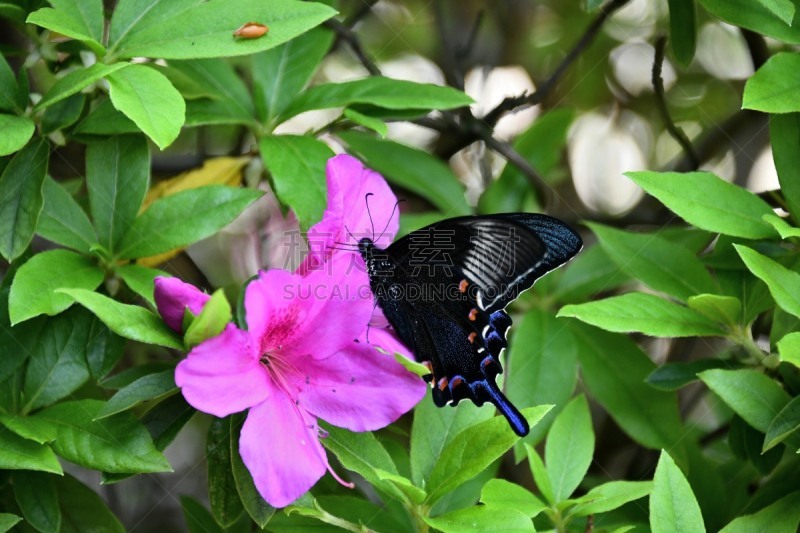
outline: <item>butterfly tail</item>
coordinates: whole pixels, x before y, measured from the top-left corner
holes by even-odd
[[[530,429],[526,420],[516,407],[512,404],[492,381],[488,380],[484,380],[479,383],[483,386],[481,387],[488,395],[487,400],[494,404],[507,420],[513,431],[522,438],[529,433]]]

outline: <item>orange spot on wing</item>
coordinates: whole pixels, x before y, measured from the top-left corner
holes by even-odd
[[[475,308],[473,308],[469,313],[468,317],[470,321],[475,321],[477,317],[478,313],[478,310]]]
[[[452,380],[451,384],[452,388],[455,388],[459,386],[464,383],[464,379],[459,376],[457,376]]]
[[[468,337],[470,344],[474,343],[476,336],[477,338],[477,333],[475,332],[471,332]]]
[[[469,284],[466,279],[462,279],[459,284],[458,289],[461,294],[465,293],[469,285]]]
[[[445,376],[439,380],[438,384],[438,388],[442,391],[443,391],[447,388],[448,384],[448,380]]]

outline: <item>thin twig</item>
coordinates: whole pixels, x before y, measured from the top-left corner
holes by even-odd
[[[686,155],[692,170],[696,170],[700,165],[700,161],[690,141],[682,129],[675,124],[671,117],[667,106],[665,93],[662,76],[662,67],[664,59],[666,42],[666,37],[662,36],[657,39],[655,46],[655,55],[652,70],[652,82],[654,90],[657,107],[668,133],[679,143]]]
[[[329,19],[323,24],[327,27],[335,32],[338,39],[347,43],[359,61],[372,76],[381,76],[381,71],[367,54],[358,37],[351,28],[335,19]]]
[[[539,173],[534,169],[526,159],[509,144],[490,135],[486,135],[483,140],[488,147],[501,155],[510,163],[516,166],[525,176],[531,184],[535,191],[537,200],[541,202],[543,206],[548,206],[552,204],[552,190],[546,183]]]

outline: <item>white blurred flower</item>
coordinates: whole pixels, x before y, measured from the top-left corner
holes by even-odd
[[[710,172],[723,179],[729,182],[733,182],[736,174],[736,162],[733,150],[726,150],[724,154],[713,157],[701,165],[699,170]]]
[[[622,44],[611,51],[610,58],[615,77],[623,88],[634,96],[646,91],[652,91],[652,68],[655,56],[655,48],[648,43],[638,41]],[[674,83],[676,79],[675,71],[668,59],[664,59],[662,66],[662,79],[665,90],[669,89]]]
[[[278,125],[273,132],[275,135],[288,134],[303,135],[320,129],[337,119],[342,113],[342,108],[332,108],[330,109],[324,109],[308,111],[297,115]]]
[[[476,101],[471,107],[473,114],[477,117],[482,117],[499,104],[505,97],[518,96],[526,92],[531,93],[535,92],[535,87],[527,71],[522,66],[507,66],[489,69],[485,67],[474,68],[468,72],[465,78],[465,92]],[[528,128],[539,114],[539,106],[532,106],[513,113],[507,113],[498,121],[494,130],[496,137],[506,140],[512,138]]]
[[[766,147],[759,155],[752,166],[747,182],[748,189],[756,193],[761,192],[778,189],[780,188],[777,171],[775,167],[772,151],[770,147]]]
[[[723,23],[709,22],[704,25],[700,32],[697,46],[696,59],[705,70],[713,76],[722,79],[745,79],[751,76],[754,72],[752,60],[746,43],[739,29]]]
[[[646,153],[652,144],[652,135],[648,133],[643,140],[641,134],[632,133],[649,131],[644,120],[629,111],[621,114],[604,115],[593,111],[578,118],[573,124],[568,135],[569,160],[576,192],[585,205],[594,211],[610,215],[621,215],[633,208],[643,195],[643,191],[631,180],[624,176],[623,172],[647,169]]]
[[[657,21],[668,12],[666,0],[633,0],[613,14],[603,28],[605,32],[617,40],[623,42],[635,39],[646,40],[654,34]]]
[[[676,158],[684,156],[681,146],[672,136],[668,131],[664,130],[658,136],[655,148],[655,167],[665,167]],[[692,140],[699,136],[702,132],[702,126],[697,122],[691,121],[681,122],[676,124],[684,133],[688,139]]]

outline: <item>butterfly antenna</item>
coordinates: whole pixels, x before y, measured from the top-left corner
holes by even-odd
[[[391,222],[392,218],[397,210],[399,206],[399,203],[403,202],[404,200],[400,199],[402,200],[397,200],[389,217],[386,224],[381,233],[375,240],[376,241],[380,239],[385,233],[388,228],[388,227]]]
[[[366,207],[368,212],[368,216],[371,224],[372,233],[372,237],[374,241],[375,239],[375,231],[374,222],[372,217],[370,208],[369,203],[369,197],[373,195],[373,193],[366,193],[365,198]]]

